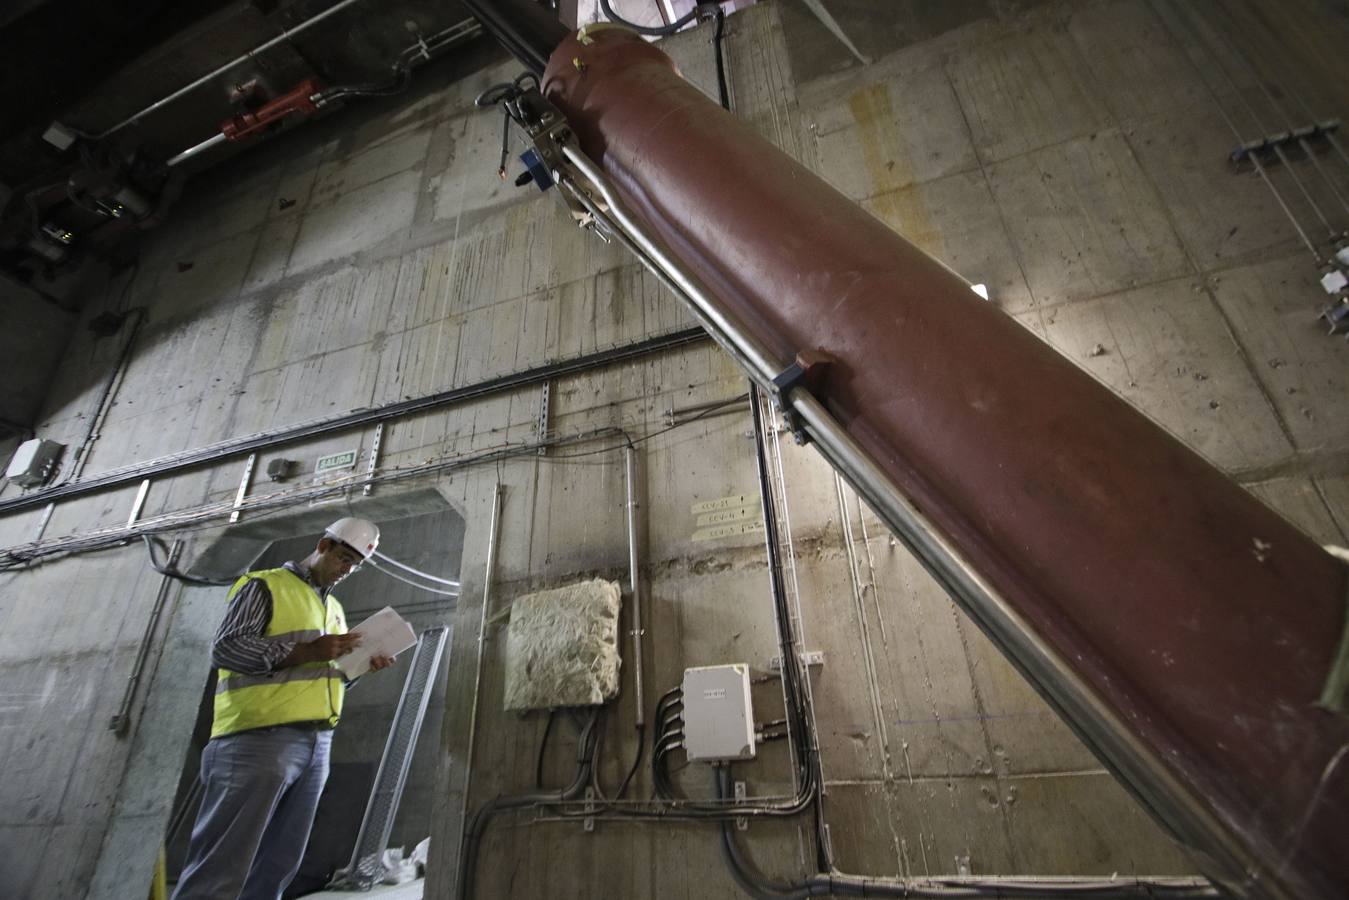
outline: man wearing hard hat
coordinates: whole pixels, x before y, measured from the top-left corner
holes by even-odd
[[[328,771],[332,733],[340,718],[346,684],[334,661],[354,649],[361,636],[348,634],[342,606],[329,590],[374,553],[379,541],[378,526],[362,518],[342,518],[328,527],[313,553],[300,562],[245,574],[230,588],[230,606],[212,644],[212,663],[219,668],[211,738],[201,756],[201,775],[204,791],[185,866],[173,896],[174,900],[276,900],[298,871]],[[394,660],[379,655],[371,660],[372,669],[384,669]]]

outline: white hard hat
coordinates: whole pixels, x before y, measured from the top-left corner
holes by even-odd
[[[372,522],[361,518],[347,517],[333,522],[325,531],[325,536],[345,544],[360,553],[366,560],[374,554],[379,542],[379,528]]]

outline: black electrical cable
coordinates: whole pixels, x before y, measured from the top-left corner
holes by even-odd
[[[577,771],[571,783],[558,791],[535,792],[496,797],[480,807],[473,817],[465,833],[459,868],[458,893],[460,900],[472,900],[474,872],[483,834],[496,814],[505,810],[570,801],[580,796],[590,783],[595,761],[594,755],[597,745],[599,724],[603,714],[603,708],[596,708],[578,738]]]
[[[542,789],[544,760],[550,734],[553,727],[556,715],[556,709],[550,709],[544,731],[540,743],[537,754],[535,772],[535,789]]]
[[[708,5],[716,5],[720,13],[720,3],[726,0],[712,0],[698,3],[693,10],[672,22],[661,26],[647,26],[632,22],[619,16],[612,7],[610,0],[600,0],[600,6],[606,17],[610,21],[643,35],[656,36],[666,36],[674,34],[696,18]]]
[[[623,799],[629,786],[636,774],[643,759],[645,744],[645,725],[637,725],[636,750],[633,761],[618,790],[614,799],[619,800]]]
[[[348,97],[381,97],[397,95],[407,90],[411,82],[411,67],[400,64],[395,70],[394,76],[384,82],[335,86],[321,91],[315,96],[315,102],[321,105]]]
[[[716,23],[713,38],[716,77],[720,104],[725,110],[730,111],[730,101],[724,61],[723,44],[725,17],[724,10],[718,7],[716,15]]]
[[[152,569],[160,574],[191,585],[208,586],[225,586],[234,584],[242,574],[223,579],[214,579],[186,574],[180,570],[161,563],[157,557],[157,539],[149,534],[141,534],[148,553]]]

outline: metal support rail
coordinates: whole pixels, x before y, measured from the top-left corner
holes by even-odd
[[[0,501],[0,515],[44,505],[56,501],[192,468],[226,458],[263,450],[300,440],[386,421],[535,384],[706,340],[708,336],[702,328],[689,328],[566,360],[550,363],[474,384],[380,407],[352,412],[334,418],[314,421],[285,429],[233,439],[117,469],[86,479]]]

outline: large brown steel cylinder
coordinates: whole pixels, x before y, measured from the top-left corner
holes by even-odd
[[[901,490],[1062,659],[1245,855],[1253,870],[1234,872],[1224,855],[1189,833],[1198,850],[1221,860],[1210,873],[1250,894],[1342,897],[1349,882],[1349,761],[1338,765],[1336,754],[1349,743],[1349,717],[1317,705],[1346,622],[1347,568],[1203,459],[970,289],[962,279],[923,253],[685,82],[664,53],[624,30],[599,30],[580,41],[573,34],[552,55],[544,79],[545,94],[564,112],[581,143],[647,224],[786,365],[802,350],[817,351],[833,361],[815,394]]]

